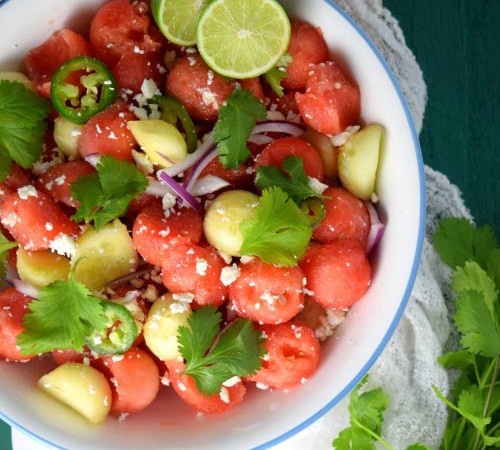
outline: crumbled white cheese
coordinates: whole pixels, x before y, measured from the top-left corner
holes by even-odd
[[[176,196],[173,195],[169,193],[166,193],[162,198],[162,203],[163,209],[168,217],[170,214],[170,210],[175,206],[176,202]]]
[[[251,262],[255,257],[254,256],[250,256],[244,255],[240,258],[240,262],[243,264],[247,264]]]
[[[205,276],[208,268],[208,262],[206,259],[200,258],[196,258],[196,273],[201,276]]]
[[[322,194],[328,187],[328,185],[320,182],[319,180],[313,177],[308,177],[308,182],[309,186],[312,190],[318,194]]]
[[[77,248],[76,242],[72,237],[64,233],[60,233],[51,241],[49,246],[52,251],[64,256],[71,257],[75,255]]]
[[[189,293],[176,293],[172,294],[173,301],[174,300],[183,303],[190,303],[192,302],[194,298],[194,294],[187,292]]]
[[[223,383],[222,384],[223,386],[228,387],[232,387],[241,382],[241,378],[238,376],[234,376],[230,378]]]
[[[217,97],[214,92],[208,89],[204,88],[200,89],[198,89],[202,97],[202,102],[205,106],[210,107],[214,109],[218,109],[219,107],[219,103],[217,99]]]
[[[223,402],[228,404],[230,402],[229,393],[228,389],[226,387],[222,386],[221,385],[221,389],[219,395],[220,398]]]
[[[224,286],[228,286],[238,279],[240,275],[240,268],[236,265],[238,264],[233,263],[231,266],[227,266],[225,267],[221,270],[220,279]]]
[[[64,184],[66,180],[66,175],[61,175],[55,179],[55,183],[59,186],[65,185]]]
[[[358,126],[348,126],[343,132],[336,135],[330,137],[330,139],[333,145],[337,147],[344,145],[348,138],[359,130],[361,128]]]
[[[1,221],[1,223],[7,227],[11,227],[10,228],[14,227],[19,220],[19,219],[16,213],[12,212],[10,212],[10,213],[3,217]]]
[[[335,329],[344,321],[345,317],[345,311],[337,309],[326,309],[324,315],[319,316],[320,325],[314,329],[315,334],[318,339],[322,341],[333,335]]]
[[[24,200],[29,199],[27,198],[31,196],[34,197],[38,197],[38,193],[35,187],[31,185],[27,185],[18,189],[18,192],[20,199]]]
[[[146,99],[150,99],[154,97],[156,95],[162,95],[153,79],[145,79],[142,84],[141,87],[141,91],[144,96]]]

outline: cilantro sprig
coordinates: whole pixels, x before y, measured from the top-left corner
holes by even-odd
[[[10,241],[0,232],[0,278],[4,278],[6,274],[6,269],[5,265],[8,257],[8,250],[17,247],[17,243]]]
[[[449,414],[441,449],[446,450],[464,449],[480,450],[500,447],[500,250],[494,233],[489,226],[477,227],[466,219],[444,218],[433,236],[433,245],[440,257],[452,270],[451,285],[456,295],[454,322],[460,336],[461,348],[441,356],[438,361],[446,370],[457,370],[459,374],[449,399],[435,386],[431,386],[437,397],[449,407]],[[393,449],[380,435],[381,413],[387,406],[379,389],[358,396],[359,385],[351,394],[351,427],[341,432],[338,438],[333,441],[333,447],[338,450],[350,449],[369,450],[375,449],[374,442],[378,442],[388,449]],[[416,444],[407,450],[426,449],[420,444]],[[364,416],[369,414],[368,421]]]
[[[147,188],[147,179],[137,168],[134,164],[124,161],[118,160],[111,155],[101,156],[96,168],[98,172],[80,177],[71,185],[71,196],[80,202],[79,210],[71,217],[76,221],[84,220],[87,224],[93,221],[96,230],[116,218],[124,215],[131,201]]]
[[[500,279],[500,252],[495,235],[490,226],[476,227],[465,219],[447,218],[442,220],[433,238],[434,247],[443,261],[452,268],[452,287],[456,294],[454,322],[461,337],[460,341],[462,348],[444,355],[438,360],[446,369],[460,369],[460,375],[454,387],[452,398],[448,399],[434,386],[435,394],[451,408],[443,443],[444,450],[455,448],[457,444],[462,448],[477,450],[500,445],[500,303],[499,299]]]
[[[199,308],[188,317],[188,326],[179,327],[177,337],[180,352],[186,360],[185,373],[194,379],[197,389],[203,394],[209,396],[220,392],[222,384],[233,376],[245,377],[256,373],[262,363],[260,357],[265,354],[261,333],[255,330],[251,321],[244,319],[237,319],[220,333],[220,326],[222,315],[212,306]]]
[[[43,152],[44,137],[47,127],[46,119],[50,111],[50,102],[31,91],[21,83],[3,80],[0,83],[0,181],[4,180],[11,172],[12,163],[15,162],[24,168],[30,168],[39,159]]]
[[[259,188],[264,189],[274,186],[280,187],[283,191],[287,193],[292,200],[298,204],[303,200],[310,197],[316,197],[322,199],[326,198],[312,188],[309,177],[305,173],[302,159],[293,155],[284,158],[281,164],[284,171],[275,166],[262,166],[257,168],[257,177],[256,184]]]
[[[246,145],[248,138],[256,124],[257,120],[264,120],[267,116],[266,110],[260,101],[251,94],[248,90],[240,89],[236,89],[221,107],[219,111],[219,116],[214,128],[214,136],[217,146],[217,151],[221,164],[227,169],[237,169],[238,165],[246,161],[250,155]]]
[[[383,413],[389,405],[389,396],[382,388],[378,388],[360,393],[367,381],[368,376],[366,376],[351,393],[349,409],[350,417],[350,427],[341,431],[337,438],[333,440],[332,444],[334,449],[339,450],[376,450],[375,442],[377,442],[386,449],[393,450],[393,447],[382,437]],[[418,443],[410,446],[406,450],[429,450],[428,447]]]
[[[274,67],[264,74],[264,78],[271,88],[279,97],[283,97],[284,95],[283,87],[281,85],[282,80],[288,76],[286,68],[289,66],[293,59],[290,53],[286,52],[278,61],[275,67]]]
[[[274,186],[263,190],[259,205],[255,208],[255,217],[244,221],[239,225],[243,240],[240,250],[241,255],[257,256],[267,263],[283,266],[295,266],[304,254],[312,235],[312,229],[306,216],[287,194],[279,187]]]
[[[82,284],[73,280],[71,274],[71,279],[67,281],[56,281],[41,289],[37,299],[32,300],[29,305],[30,312],[25,315],[23,321],[24,331],[17,337],[17,343],[21,348],[21,354],[25,355],[42,353],[51,351],[55,349],[73,349],[77,351],[82,351],[87,337],[97,330],[102,331],[107,327],[100,298],[96,297]]]

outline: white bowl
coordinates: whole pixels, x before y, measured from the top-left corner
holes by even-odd
[[[174,396],[165,389],[155,403],[144,412],[129,416],[124,423],[110,418],[103,426],[90,426],[73,413],[37,390],[36,381],[44,371],[44,361],[21,364],[0,362],[0,418],[36,439],[59,448],[75,450],[106,449],[135,450],[139,449],[233,449],[268,448],[284,440],[311,424],[349,393],[377,359],[393,333],[407,303],[416,275],[422,247],[425,219],[425,193],[422,161],[418,141],[407,106],[396,80],[384,60],[363,32],[343,11],[329,0],[282,0],[289,14],[321,27],[332,54],[348,67],[360,87],[362,99],[362,118],[365,123],[378,122],[386,127],[386,135],[377,188],[382,213],[386,223],[385,235],[373,259],[374,275],[372,285],[364,298],[354,305],[336,335],[324,345],[321,365],[312,378],[302,386],[286,393],[250,392],[243,404],[224,415],[197,417],[190,408],[175,400],[173,410],[169,398]],[[65,25],[82,32],[93,13],[104,0],[11,0],[0,3],[0,70],[16,70],[28,50],[44,41],[51,33]]]

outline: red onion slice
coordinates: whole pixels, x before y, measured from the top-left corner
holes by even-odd
[[[277,132],[287,134],[293,136],[298,136],[304,133],[306,128],[302,125],[294,122],[288,121],[283,121],[277,120],[275,121],[265,121],[257,123],[252,132],[252,134],[257,134],[269,132]]]
[[[164,171],[160,171],[157,175],[161,181],[162,181],[175,192],[175,194],[179,197],[184,201],[187,202],[190,207],[199,212],[201,208],[200,202],[189,193],[186,188],[181,185],[166,173]]]
[[[160,172],[164,172],[171,177],[176,176],[185,171],[194,165],[215,147],[215,143],[211,134],[210,134],[204,143],[194,152],[188,155],[186,159],[175,164],[167,168],[161,170]]]
[[[190,191],[197,180],[199,176],[205,167],[217,156],[217,152],[215,146],[214,146],[211,151],[205,154],[193,167],[191,171],[184,181],[184,186],[186,190]]]
[[[275,140],[275,139],[271,137],[264,134],[256,133],[255,134],[251,134],[249,138],[248,137],[248,142],[253,143],[257,145],[264,145],[269,143]]]
[[[370,215],[371,225],[369,233],[365,250],[367,255],[371,255],[373,253],[381,239],[384,231],[385,226],[381,221],[377,211],[373,205],[373,204],[369,202],[364,202],[367,208]]]
[[[193,185],[189,191],[193,196],[200,196],[209,194],[224,188],[231,184],[222,178],[210,175],[204,177],[197,180]]]
[[[148,178],[148,185],[145,191],[146,194],[158,197],[162,197],[168,193],[176,196],[178,194],[174,190],[164,183],[160,181]]]
[[[38,298],[39,293],[39,289],[38,289],[32,285],[22,280],[18,279],[13,279],[12,282],[16,290],[25,295],[32,298]]]

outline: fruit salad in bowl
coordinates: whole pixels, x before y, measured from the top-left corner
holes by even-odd
[[[0,24],[5,31],[0,62],[0,249],[1,253],[0,332],[1,418],[35,438],[58,448],[78,449],[193,448],[268,448],[296,433],[330,409],[357,384],[386,345],[404,309],[416,275],[422,243],[425,206],[421,154],[406,103],[387,65],[360,29],[333,3],[326,1],[227,0],[193,1],[68,0],[63,7],[44,3],[28,19],[22,15],[30,0],[11,0],[0,6]]]

